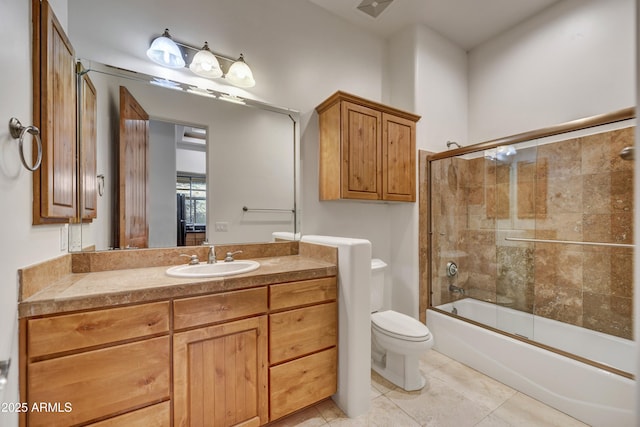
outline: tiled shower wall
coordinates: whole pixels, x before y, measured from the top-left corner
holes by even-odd
[[[561,243],[536,243],[509,241],[504,237],[633,244],[633,162],[623,161],[618,154],[621,149],[634,143],[634,128],[626,128],[562,141],[524,148],[516,146],[517,154],[504,163],[488,160],[481,156],[467,159],[456,157],[432,161],[431,172],[432,251],[432,304],[437,305],[461,297],[449,291],[449,283],[465,289],[465,296],[486,300],[549,318],[626,338],[632,339],[632,264],[633,250],[629,248],[590,246]],[[448,261],[456,262],[460,273],[454,278],[446,277],[445,268]]]

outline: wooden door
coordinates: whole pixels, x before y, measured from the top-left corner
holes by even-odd
[[[76,183],[77,179],[76,166],[76,91],[75,54],[74,49],[48,2],[44,0],[41,4],[34,5],[34,124],[40,128],[43,153],[41,166],[34,174],[33,184],[34,188],[33,224],[41,224],[55,222],[67,222],[69,218],[76,218]],[[27,136],[24,140],[30,143],[31,138]]]
[[[267,316],[260,316],[174,334],[174,427],[192,427],[258,426],[267,423],[268,415]]]
[[[118,226],[118,241],[116,245],[121,248],[148,248],[148,221],[147,217],[148,205],[148,151],[149,129],[149,116],[127,89],[121,86],[120,91],[119,171],[118,201],[119,205],[118,212],[119,217]]]
[[[81,189],[82,193],[82,220],[91,220],[97,217],[97,178],[96,173],[97,159],[96,155],[97,139],[97,95],[96,90],[89,77],[88,74],[83,74],[81,81],[80,134],[81,135],[80,164],[80,178],[82,181]]]
[[[416,153],[415,122],[407,119],[384,113],[382,118],[383,128],[383,200],[415,202],[415,176],[416,172],[415,161]]]
[[[376,200],[382,197],[381,139],[381,113],[373,109],[349,102],[342,102],[342,166],[341,170],[342,192],[342,198],[363,199]]]

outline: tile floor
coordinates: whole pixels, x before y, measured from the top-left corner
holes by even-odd
[[[420,392],[406,392],[390,383],[372,371],[371,408],[368,413],[354,419],[347,418],[341,410],[331,400],[327,400],[305,410],[285,418],[271,425],[279,427],[300,426],[311,427],[328,425],[333,426],[378,426],[411,427],[415,426],[458,427],[472,426],[485,427],[529,426],[534,427],[551,426],[564,427],[587,426],[564,413],[558,411],[431,349],[420,361],[420,368],[428,383]]]

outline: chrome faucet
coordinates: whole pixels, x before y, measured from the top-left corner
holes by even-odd
[[[217,262],[216,260],[215,253],[215,247],[214,245],[210,245],[209,247],[208,258],[208,264],[213,264]]]
[[[239,251],[231,252],[227,252],[224,261],[227,262],[233,262],[234,260],[233,256],[235,255],[244,252],[241,250],[237,250]]]
[[[449,287],[449,291],[453,293],[457,293],[463,296],[465,295],[465,291],[463,288],[450,284]]]

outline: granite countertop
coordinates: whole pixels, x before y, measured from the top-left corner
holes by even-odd
[[[126,304],[153,301],[262,286],[277,283],[311,279],[337,275],[337,264],[313,257],[301,255],[288,255],[260,258],[253,258],[262,265],[252,272],[224,277],[206,278],[179,278],[167,276],[165,272],[169,266],[160,266],[82,273],[70,273],[59,278],[43,289],[20,302],[18,308],[20,318],[54,314],[86,309],[105,308]]]

